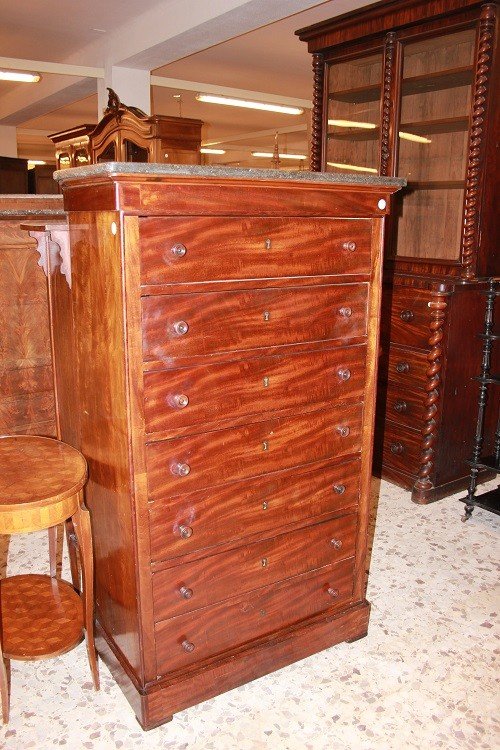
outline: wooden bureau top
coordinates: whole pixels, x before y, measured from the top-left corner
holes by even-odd
[[[62,185],[65,210],[118,210],[134,214],[204,215],[329,216],[382,216],[388,213],[390,195],[406,184],[405,179],[380,177],[372,175],[342,175],[330,173],[300,172],[282,172],[274,170],[221,168],[181,165],[106,163],[56,172],[55,177]]]

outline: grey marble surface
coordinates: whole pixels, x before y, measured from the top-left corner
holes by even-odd
[[[66,217],[66,213],[62,206],[63,197],[52,194],[38,194],[34,195],[28,194],[5,194],[0,197],[0,207],[2,203],[2,199],[8,199],[9,202],[18,200],[23,201],[29,200],[32,205],[30,208],[20,208],[12,209],[0,208],[0,218],[18,217],[21,216],[32,217],[52,215],[57,216]],[[37,204],[43,203],[54,199],[61,203],[61,208],[37,207]]]
[[[406,185],[406,180],[402,178],[388,177],[381,177],[371,174],[348,174],[300,171],[283,171],[272,169],[248,169],[212,166],[184,165],[172,165],[156,163],[137,163],[110,162],[56,171],[53,177],[60,183],[88,177],[112,175],[132,175],[185,176],[242,179],[292,181],[335,184],[372,185],[383,187],[402,187]]]
[[[66,218],[67,214],[63,209],[35,208],[30,209],[10,209],[0,210],[0,217],[17,217],[24,216],[28,217],[49,216],[56,216]]]

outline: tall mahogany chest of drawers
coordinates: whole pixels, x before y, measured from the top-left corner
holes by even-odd
[[[175,712],[342,641],[360,638],[367,630],[369,607],[365,599],[367,520],[372,447],[383,231],[391,197],[402,181],[382,179],[148,165],[108,164],[59,172],[70,223],[71,274],[52,269],[52,321],[58,391],[65,394],[58,409],[63,437],[81,448],[89,463],[87,502],[92,515],[96,570],[96,611],[101,655],[109,664],[145,729],[163,723]]]

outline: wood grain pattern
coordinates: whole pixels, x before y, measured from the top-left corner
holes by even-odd
[[[318,518],[348,508],[355,508],[359,501],[359,458],[346,462],[339,462],[323,467],[322,465],[278,472],[255,479],[250,483],[246,480],[192,493],[186,493],[154,502],[150,508],[150,525],[152,560],[174,558],[194,552],[258,535],[264,537],[289,524],[304,523],[307,519]],[[193,533],[187,537],[181,537],[180,526],[188,527]]]
[[[180,356],[198,356],[233,350],[243,350],[261,346],[291,344],[318,340],[333,340],[366,335],[367,284],[342,284],[309,289],[267,289],[254,291],[148,297],[143,299],[143,347],[145,360],[170,362]],[[176,333],[175,326],[180,320],[188,324],[188,332],[182,336]],[[342,316],[343,310],[349,313]]]
[[[184,218],[142,218],[139,225],[141,249],[142,283],[146,285],[218,280],[270,278],[285,276],[300,276],[367,273],[370,266],[370,252],[371,220],[248,218],[226,218],[222,221],[205,216]]]
[[[144,373],[144,412],[147,431],[150,435],[190,425],[205,425],[237,417],[247,417],[257,413],[299,409],[310,404],[325,405],[336,399],[358,401],[362,398],[365,379],[366,346],[355,346],[305,354],[256,358],[229,363]]]
[[[208,606],[240,594],[296,576],[353,556],[354,552],[357,523],[356,513],[351,515],[296,530],[243,546],[228,552],[219,553],[157,572],[153,576],[155,621],[159,621]]]
[[[353,563],[352,558],[310,573],[305,574],[208,608],[198,612],[196,618],[189,614],[160,622],[156,625],[157,667],[159,675],[166,673],[244,644],[261,636],[286,627],[297,621],[347,602],[352,594]],[[187,641],[195,646],[192,652],[186,651],[181,644]],[[327,589],[333,589],[338,593],[332,598]]]
[[[386,307],[382,322],[382,329],[384,337],[395,343],[427,350],[429,346],[428,341],[429,337],[430,311],[428,304],[431,298],[428,292],[413,290],[410,296],[405,289],[394,288],[389,315]]]
[[[210,442],[204,434],[147,444],[146,449],[149,497],[154,500],[172,494],[219,485],[223,483],[316,461],[335,458],[360,451],[361,405],[349,406],[335,405],[328,409],[291,418],[276,418],[242,427],[210,432]],[[175,474],[178,464],[187,465],[189,473],[183,477]],[[349,431],[345,436],[340,435],[341,430]]]

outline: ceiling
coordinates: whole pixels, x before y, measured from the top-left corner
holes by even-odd
[[[5,57],[62,64],[103,67],[110,64],[110,51],[127,66],[150,70],[152,75],[170,79],[213,85],[255,92],[254,100],[261,94],[310,101],[312,94],[311,58],[305,45],[293,34],[297,29],[369,4],[371,0],[331,0],[321,3],[293,0],[218,0],[208,4],[201,0],[86,0],[85,4],[74,0],[16,0],[0,0],[0,49]],[[299,117],[202,103],[195,100],[196,87],[190,91],[181,84],[176,88],[153,85],[151,89],[152,113],[193,117],[204,121],[203,142],[219,141],[227,153],[218,157],[206,157],[210,163],[268,166],[265,160],[251,157],[251,150],[272,150],[277,130],[280,151],[308,153],[309,110]],[[96,123],[98,118],[97,78],[64,75],[44,72],[40,84],[17,84],[0,82],[0,125],[15,125],[17,129],[18,156],[54,161],[54,148],[47,135],[82,123]],[[202,16],[207,7],[221,9],[212,18]],[[181,103],[174,95],[182,96]],[[300,12],[289,12],[306,7]]]

